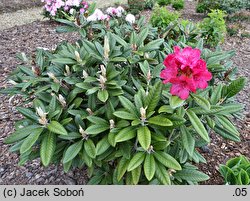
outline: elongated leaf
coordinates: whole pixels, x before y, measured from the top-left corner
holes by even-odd
[[[68,161],[70,162],[64,163],[63,164],[63,169],[65,173],[68,173],[72,165],[72,160]]]
[[[104,176],[102,175],[96,175],[94,176],[88,181],[88,185],[96,185],[100,184]]]
[[[145,39],[147,38],[149,30],[148,28],[144,28],[138,35],[138,38],[136,44],[137,42],[137,46],[138,46],[142,45]]]
[[[109,95],[107,90],[99,90],[97,96],[100,101],[105,102],[108,100]]]
[[[174,110],[175,109],[171,109],[173,108],[169,105],[164,105],[160,107],[158,111],[160,113],[171,113],[172,114]]]
[[[17,107],[16,110],[17,108],[17,112],[18,110],[21,114],[29,119],[33,120],[37,122],[38,122],[38,118],[39,119],[37,115],[32,111],[30,109],[21,107]]]
[[[131,113],[136,116],[137,116],[137,112],[136,112],[137,110],[135,106],[134,106],[132,102],[123,96],[120,96],[118,97],[121,103],[125,109],[126,109]]]
[[[42,164],[46,167],[49,165],[54,154],[56,146],[56,135],[50,132],[48,133],[46,133],[45,136],[42,141],[40,151],[40,156]]]
[[[207,65],[209,65],[213,64],[218,63],[228,58],[232,57],[232,56],[234,53],[234,51],[229,51],[231,52],[227,51],[229,52],[220,52],[222,53],[215,56],[211,56],[207,61]]]
[[[88,139],[88,140],[84,142],[84,148],[86,152],[90,157],[94,159],[96,156],[96,149],[95,145],[91,139]]]
[[[117,180],[120,181],[124,175],[126,173],[129,162],[129,160],[124,157],[122,157],[118,164],[117,169]]]
[[[232,133],[228,131],[223,128],[216,125],[213,130],[218,134],[223,137],[223,138],[232,140],[238,142],[240,142],[240,138],[239,136]]]
[[[127,169],[129,171],[131,171],[135,169],[143,163],[145,157],[145,153],[141,152],[137,152],[139,153],[136,153],[130,161]]]
[[[224,85],[220,84],[219,85],[215,87],[211,96],[211,100],[210,100],[212,105],[214,105],[218,103],[218,102],[222,97],[222,90],[223,86]]]
[[[238,180],[240,185],[249,185],[250,181],[250,179],[248,173],[243,169],[241,169],[238,176]]]
[[[231,121],[224,116],[221,116],[217,115],[216,118],[219,123],[220,123],[223,128],[234,134],[239,136],[240,135],[236,128],[235,127],[231,122]]]
[[[108,141],[108,136],[105,137],[97,143],[96,148],[96,154],[97,156],[100,155],[106,151],[110,146],[109,142]]]
[[[147,154],[145,158],[144,165],[144,173],[148,181],[150,181],[154,176],[156,168],[155,164],[155,160],[153,154]]]
[[[184,169],[180,171],[178,171],[178,172],[174,174],[174,177],[179,179],[195,182],[199,182],[204,181],[209,179],[209,176],[199,171],[195,170],[188,169]]]
[[[203,45],[204,41],[202,37],[200,40],[199,38],[198,44],[197,42],[196,48],[201,50],[202,52],[203,48]]]
[[[77,28],[69,26],[58,26],[60,27],[56,27],[56,32],[61,33],[66,33],[73,32],[77,31]]]
[[[109,60],[111,62],[127,62],[127,59],[123,57],[116,57]]]
[[[227,88],[227,92],[226,97],[229,98],[234,96],[241,91],[244,87],[246,83],[246,78],[242,77],[240,78],[239,78],[236,80],[232,81],[232,82]]]
[[[54,133],[62,135],[68,135],[67,131],[66,130],[59,122],[55,121],[51,121],[47,126],[48,130]]]
[[[133,114],[129,113],[130,112],[121,111],[117,111],[113,113],[115,116],[121,118],[121,119],[132,120],[138,119],[138,117]]]
[[[28,126],[17,130],[9,136],[4,140],[4,143],[9,144],[11,144],[21,140],[29,135],[38,128],[42,127],[38,125],[30,125],[32,126]]]
[[[140,179],[141,174],[142,166],[138,166],[138,167],[131,171],[132,177],[132,181],[134,185],[137,185]]]
[[[91,156],[90,158],[89,156],[86,152],[84,148],[82,152],[82,157],[85,164],[89,167],[91,167],[93,163]]]
[[[169,168],[177,170],[181,170],[182,169],[180,165],[176,160],[175,158],[174,158],[170,155],[164,152],[160,151],[158,152],[154,152],[153,154],[157,161],[158,161],[165,166]]]
[[[156,169],[155,174],[157,178],[162,184],[166,185],[170,185],[171,183],[170,176],[167,170],[166,171],[166,166],[165,168],[162,164],[158,163],[155,163],[156,167]]]
[[[143,47],[138,50],[145,52],[148,52],[159,49],[161,45],[164,41],[164,39],[157,39],[155,40],[150,42]]]
[[[237,183],[237,179],[234,173],[231,169],[228,169],[225,179],[229,185],[236,185]]]
[[[91,135],[94,134],[99,134],[109,129],[109,126],[107,125],[99,124],[95,124],[90,126],[84,131],[87,133]]]
[[[64,64],[64,65],[69,64],[75,64],[76,62],[76,61],[70,58],[56,58],[52,59],[52,61],[53,63]]]
[[[206,110],[210,110],[210,106],[211,108],[209,101],[206,99],[198,95],[193,94],[191,95],[196,103],[201,107]]]
[[[36,98],[33,102],[33,107],[36,108],[40,107],[43,111],[46,111],[45,107],[42,101]]]
[[[113,38],[115,38],[116,41],[123,46],[126,47],[128,46],[128,43],[117,35],[115,34],[111,34]]]
[[[210,139],[206,130],[204,126],[200,120],[195,113],[191,110],[187,110],[186,112],[188,116],[190,121],[192,124],[194,128],[197,132],[205,141],[209,142],[210,140]]]
[[[147,107],[147,113],[154,111],[154,110],[156,107],[161,97],[162,90],[162,86],[163,86],[161,82],[157,82],[149,92],[150,93],[146,96],[145,103],[145,107]]]
[[[36,129],[26,138],[22,144],[20,149],[20,153],[22,154],[29,150],[35,143],[39,137],[42,132],[43,132],[43,128],[38,128]]]
[[[161,126],[172,126],[173,124],[169,119],[164,117],[165,116],[159,115],[157,116],[155,116],[149,119],[148,120],[149,123],[152,124],[158,125]]]
[[[127,127],[123,129],[115,136],[115,142],[121,142],[129,140],[135,137],[136,135],[136,129],[133,127]]]
[[[170,105],[172,109],[175,109],[181,106],[185,103],[185,100],[180,99],[178,96],[171,96],[169,100]]]
[[[83,144],[83,141],[81,140],[77,142],[68,147],[66,151],[64,156],[63,157],[63,162],[64,164],[69,162],[70,161],[75,158],[82,148]]]
[[[180,127],[181,133],[181,137],[183,145],[186,150],[190,156],[192,156],[194,151],[195,145],[195,140],[194,138],[188,130],[186,126],[184,126],[184,125]]]
[[[227,103],[229,104],[224,104],[222,108],[221,108],[217,114],[221,114],[225,115],[229,114],[233,114],[240,111],[244,108],[241,104],[233,103]]]
[[[137,137],[140,144],[144,150],[148,150],[149,147],[151,143],[151,133],[147,126],[141,126],[137,131]]]

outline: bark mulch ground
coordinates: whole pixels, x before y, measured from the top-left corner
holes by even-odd
[[[30,8],[41,6],[44,4],[40,1],[42,0],[1,0],[0,5],[0,14],[3,13],[13,12],[18,10]]]
[[[86,171],[77,169],[72,170],[68,173],[64,173],[61,165],[52,165],[47,168],[42,167],[39,160],[35,160],[28,163],[22,167],[18,167],[18,154],[8,152],[9,146],[3,143],[4,138],[12,133],[14,129],[14,122],[22,117],[15,111],[15,107],[21,104],[21,100],[18,96],[11,99],[7,96],[0,95],[0,184],[86,184],[87,178]],[[55,32],[55,28],[58,24],[47,21],[43,22],[37,21],[30,24],[15,27],[1,31],[0,32],[0,88],[7,86],[7,77],[16,67],[19,63],[15,56],[19,52],[24,52],[28,54],[34,54],[37,47],[42,47],[52,49],[55,45],[64,40],[73,42],[78,38],[78,34],[59,34]],[[242,142],[238,143],[224,140],[213,133],[211,136],[212,140],[209,146],[209,151],[201,154],[207,159],[207,164],[199,164],[199,169],[203,171],[210,176],[210,179],[202,184],[223,184],[223,180],[218,172],[219,163],[225,163],[228,158],[243,154],[250,158],[250,113],[249,92],[250,86],[248,81],[243,91],[237,97],[238,102],[243,103],[245,107],[242,120],[236,120],[237,125],[241,134],[241,138]],[[233,60],[235,65],[239,67],[238,74],[250,78],[250,38],[228,37],[223,45],[223,49],[227,50],[236,49],[236,55]],[[186,7],[182,15],[187,19],[191,19],[196,22],[202,19],[201,15],[194,12],[194,2],[186,1]],[[145,15],[149,16],[151,12],[145,12]]]

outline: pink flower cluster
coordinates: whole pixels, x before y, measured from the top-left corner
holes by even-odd
[[[63,8],[64,11],[69,11],[69,10],[73,11],[74,8],[79,8],[81,14],[85,13],[89,6],[87,2],[80,0],[40,0],[45,3],[45,5],[44,7],[46,11],[50,13],[51,16],[55,16],[59,9]]]
[[[120,6],[116,8],[112,7],[109,7],[106,11],[110,16],[119,17],[123,16],[122,15],[125,11],[123,7]]]
[[[57,10],[65,5],[65,2],[61,0],[42,0],[42,2],[45,2],[45,7],[44,5],[45,10],[49,12],[52,15],[50,16],[55,16],[57,12]]]
[[[206,62],[200,58],[201,52],[199,49],[193,49],[190,47],[185,47],[182,51],[179,46],[174,46],[174,54],[169,54],[164,61],[164,65],[167,67],[161,72],[160,76],[163,80],[163,84],[171,83],[172,85],[170,89],[170,93],[179,97],[184,100],[188,98],[190,92],[196,92],[196,89],[205,89],[208,85],[208,81],[212,79],[212,74],[208,71],[206,66]]]
[[[105,20],[109,20],[111,16],[112,17],[121,17],[122,15],[125,11],[123,7],[120,6],[116,8],[112,7],[109,7],[106,11],[107,14],[103,13],[100,9],[96,9],[94,13],[87,18],[87,21],[92,21]]]

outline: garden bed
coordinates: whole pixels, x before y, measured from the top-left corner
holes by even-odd
[[[8,152],[8,145],[3,143],[4,138],[13,132],[13,126],[15,121],[21,117],[14,108],[21,103],[21,99],[18,97],[11,98],[7,96],[0,95],[0,117],[1,115],[0,124],[0,184],[86,184],[87,180],[86,173],[82,170],[76,169],[66,174],[61,166],[57,166],[53,165],[47,168],[42,167],[39,160],[32,161],[22,167],[18,167],[18,155]],[[55,28],[58,24],[47,21],[44,22],[37,21],[30,24],[16,27],[0,31],[0,50],[0,72],[2,76],[0,78],[0,86],[7,86],[7,77],[16,67],[19,62],[15,57],[16,52],[24,52],[28,54],[35,52],[36,47],[53,48],[61,41],[66,40],[73,42],[78,38],[78,34],[59,34],[55,32]],[[250,158],[250,110],[249,95],[250,87],[247,83],[244,89],[237,98],[238,102],[243,103],[245,106],[243,113],[244,117],[241,121],[237,119],[237,125],[242,136],[241,138],[242,142],[238,143],[224,140],[216,135],[211,134],[211,142],[207,150],[204,150],[203,156],[207,159],[207,164],[200,164],[198,167],[211,177],[203,184],[223,184],[223,180],[220,176],[218,170],[219,164],[224,163],[230,158],[242,154]],[[222,47],[226,50],[236,49],[236,55],[233,60],[238,68],[238,74],[250,78],[250,70],[249,66],[250,60],[250,38],[227,37]],[[183,16],[188,19],[199,21],[203,16],[199,14],[195,14],[194,7],[194,2],[186,1],[186,7]],[[150,15],[149,11],[146,15]]]

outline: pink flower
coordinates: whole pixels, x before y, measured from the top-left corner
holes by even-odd
[[[193,49],[190,47],[185,47],[182,51],[179,46],[174,46],[174,53],[167,56],[163,63],[166,67],[160,74],[160,76],[163,80],[163,84],[171,83],[172,85],[170,89],[170,93],[179,97],[184,100],[188,98],[190,92],[196,92],[196,89],[205,89],[208,85],[208,81],[212,79],[212,74],[208,71],[206,66],[206,62],[200,58],[201,52],[199,49]]]
[[[83,8],[80,9],[80,14],[83,14],[85,11],[85,9]]]

